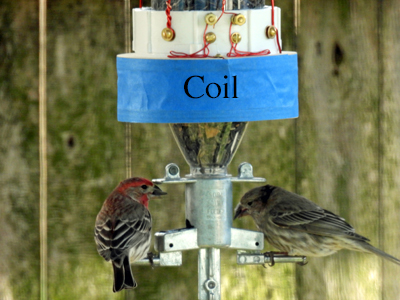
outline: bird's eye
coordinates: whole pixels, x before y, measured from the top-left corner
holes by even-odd
[[[249,202],[248,203],[248,204],[250,207],[253,203],[253,201]]]
[[[149,187],[147,185],[143,185],[140,187],[144,190],[145,190]]]

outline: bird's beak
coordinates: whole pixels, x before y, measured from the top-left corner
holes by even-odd
[[[245,208],[239,203],[236,207],[235,210],[234,220],[238,218],[239,218],[249,215],[248,210]]]
[[[151,192],[150,195],[154,197],[164,195],[168,194],[167,193],[162,191],[158,186],[154,185],[153,190],[152,194]]]

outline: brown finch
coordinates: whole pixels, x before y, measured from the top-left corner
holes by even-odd
[[[147,256],[150,247],[151,237],[152,219],[148,207],[148,202],[152,197],[167,194],[147,179],[135,177],[122,181],[107,198],[97,216],[95,224],[94,236],[98,253],[107,261],[111,261],[113,266],[114,274],[114,280],[113,291],[117,292],[123,289],[135,288],[137,284],[131,272],[130,263],[143,258]]]
[[[281,188],[269,185],[255,188],[247,192],[236,207],[234,219],[248,215],[252,216],[259,230],[263,232],[266,240],[273,246],[289,255],[312,256],[325,256],[330,255],[342,249],[346,249],[373,253],[399,265],[400,260],[374,247],[368,243],[368,239],[356,233],[353,227],[342,218],[329,211],[325,210],[309,200],[303,197],[285,190]]]

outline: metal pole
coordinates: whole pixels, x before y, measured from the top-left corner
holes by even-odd
[[[221,276],[220,271],[220,249],[214,248],[202,248],[199,250],[198,261],[198,300],[220,300],[221,298],[220,280]]]
[[[203,300],[217,300],[221,299],[220,286],[220,248],[228,248],[231,244],[232,210],[232,183],[230,178],[224,177],[219,177],[205,176],[197,179],[196,183],[186,185],[186,218],[197,230],[197,242],[199,247],[198,264],[198,299]]]

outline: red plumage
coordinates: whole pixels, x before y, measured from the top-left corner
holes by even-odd
[[[123,289],[135,288],[137,284],[132,274],[130,264],[147,256],[150,247],[151,239],[152,218],[148,208],[148,202],[150,198],[166,194],[159,188],[150,181],[143,178],[135,177],[124,180],[120,183],[107,198],[97,216],[95,225],[94,236],[98,253],[107,261],[111,261],[114,272],[114,280],[113,291],[117,292]]]

